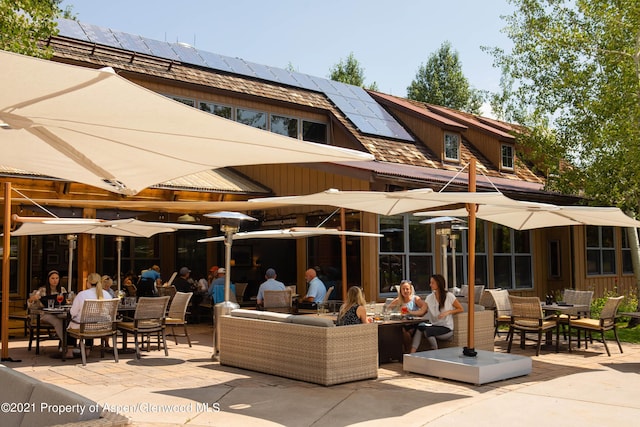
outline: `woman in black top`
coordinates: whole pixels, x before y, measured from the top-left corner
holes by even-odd
[[[353,286],[348,290],[346,303],[341,306],[337,321],[337,326],[351,325],[365,323],[370,323],[371,321],[366,314],[366,302],[362,293],[362,290],[357,286]]]

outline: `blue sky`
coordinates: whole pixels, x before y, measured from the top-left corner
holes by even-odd
[[[464,73],[474,88],[492,91],[498,90],[500,71],[492,67],[492,57],[481,51],[480,46],[498,46],[508,50],[512,43],[500,30],[506,25],[500,17],[513,10],[506,0],[451,0],[442,2],[430,0],[321,0],[317,1],[295,0],[275,0],[268,2],[256,0],[171,0],[110,0],[106,2],[91,0],[64,0],[61,7],[71,5],[79,21],[166,41],[187,43],[201,49],[250,61],[283,68],[291,63],[297,71],[321,77],[328,77],[330,68],[353,52],[363,68],[367,84],[376,82],[380,91],[400,96],[406,96],[406,88],[414,78],[421,64],[447,40],[459,54]]]

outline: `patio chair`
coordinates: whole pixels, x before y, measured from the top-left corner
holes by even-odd
[[[587,311],[581,310],[569,311],[565,313],[558,315],[557,319],[561,326],[562,326],[564,339],[567,339],[566,328],[568,325],[570,319],[574,320],[583,317],[589,318],[591,313],[590,309],[593,296],[593,291],[581,291],[570,289],[565,289],[563,293],[563,302],[572,305],[586,305],[589,307]]]
[[[617,332],[616,322],[617,312],[623,296],[618,297],[611,297],[607,299],[600,315],[599,319],[583,318],[579,318],[575,319],[569,318],[569,349],[571,352],[571,333],[572,329],[576,329],[578,333],[578,344],[580,341],[580,331],[585,331],[585,350],[588,346],[586,336],[586,332],[599,332],[608,356],[611,356],[604,334],[606,331],[613,330],[614,336],[619,348],[621,354],[623,351]]]
[[[292,293],[290,289],[283,290],[264,290],[264,297],[263,306],[266,311],[272,311],[290,313],[292,308]]]
[[[165,320],[165,325],[170,326],[172,331],[170,335],[173,336],[177,346],[178,342],[177,337],[180,336],[186,337],[190,348],[192,346],[186,325],[187,324],[186,317],[188,306],[194,292],[185,293],[181,292],[177,292],[174,297],[169,307],[168,316]],[[185,334],[179,335],[175,333],[175,326],[182,326]]]
[[[79,322],[79,329],[67,329],[67,334],[80,340],[80,347],[83,366],[86,366],[86,356],[85,339],[113,337],[113,349],[114,359],[117,364],[118,360],[118,353],[117,346],[115,345],[117,337],[116,320],[119,299],[84,300]],[[101,358],[104,358],[104,351],[105,347],[101,344],[100,348],[101,352]]]
[[[55,332],[54,326],[41,318],[39,328],[38,325],[38,318],[44,313],[42,309],[37,307],[31,307],[27,309],[28,322],[27,320],[27,327],[29,340],[28,347],[28,351],[31,351],[32,347],[32,343],[35,338],[36,344],[36,354],[39,355],[39,345],[40,341],[50,339],[61,339]]]
[[[508,290],[503,290],[489,289],[485,291],[492,297],[494,306],[494,323],[495,327],[494,336],[499,336],[499,326],[504,325],[510,325],[512,312],[510,303]],[[509,339],[509,331],[505,339]]]
[[[158,347],[159,351],[162,345],[166,356],[168,356],[168,350],[166,344],[165,325],[166,311],[170,296],[162,297],[140,297],[137,303],[133,321],[124,321],[118,323],[118,331],[122,332],[123,336],[123,346],[126,347],[127,339],[127,334],[133,334],[137,359],[140,359],[140,346],[139,337],[148,338],[147,347],[147,351],[149,351],[149,344],[152,334],[157,335]]]
[[[474,284],[474,304],[480,304],[480,300],[484,291],[485,287],[484,285],[480,285],[476,284],[475,286]],[[469,286],[467,285],[462,285],[460,294],[463,298],[464,303],[465,302],[469,302]]]
[[[175,286],[171,285],[172,286],[161,286],[157,287],[158,292],[158,296],[168,296],[170,297],[169,304],[170,305],[173,299],[177,292],[177,290]]]
[[[235,287],[236,303],[240,303],[244,301],[244,294],[248,286],[248,283],[235,283]]]
[[[526,333],[537,333],[537,337],[536,356],[538,356],[540,351],[542,340],[542,332],[551,332],[555,327],[557,331],[557,323],[554,316],[544,317],[539,297],[525,297],[509,296],[509,300],[511,307],[511,319],[509,331],[509,341],[507,353],[511,352],[512,343],[515,332],[519,331],[521,335],[521,342],[520,347],[524,349],[525,345]],[[556,353],[558,350],[558,334],[556,331]]]

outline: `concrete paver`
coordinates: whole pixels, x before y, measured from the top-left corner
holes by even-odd
[[[595,342],[587,350],[581,349],[568,354],[566,348],[559,353],[543,350],[538,358],[532,346],[522,350],[514,344],[513,353],[533,357],[533,370],[530,375],[478,386],[404,372],[400,363],[381,365],[377,379],[326,387],[225,366],[212,359],[212,329],[211,325],[197,324],[189,326],[193,344],[191,348],[181,339],[179,345],[168,339],[169,357],[161,351],[142,352],[142,360],[136,360],[134,354],[121,354],[118,364],[108,352],[102,360],[97,350],[91,354],[85,368],[78,359],[63,361],[50,357],[56,353],[55,341],[44,341],[39,357],[27,350],[27,340],[20,338],[10,340],[10,356],[22,362],[6,362],[8,366],[46,382],[52,383],[81,394],[129,417],[135,426],[225,426],[232,425],[255,426],[379,426],[399,425],[408,426],[447,426],[471,422],[476,426],[502,425],[535,426],[560,418],[565,426],[635,425],[640,415],[640,399],[635,395],[640,388],[640,345],[623,344],[623,355],[612,345],[612,357],[607,357],[603,345]],[[497,338],[495,351],[506,352],[504,338]]]

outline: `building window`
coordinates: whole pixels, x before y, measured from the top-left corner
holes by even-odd
[[[323,123],[314,122],[303,120],[302,125],[302,139],[305,141],[320,143],[326,144],[328,142],[327,129],[327,125]]]
[[[457,134],[445,133],[444,138],[444,148],[445,160],[460,161],[459,138]]]
[[[196,103],[194,99],[186,98],[181,97],[172,95],[165,95],[169,98],[174,100],[191,107],[195,107]]]
[[[600,275],[608,275],[616,273],[616,266],[614,227],[588,226],[586,228],[587,264],[587,275],[593,276]]]
[[[272,114],[270,122],[270,130],[275,133],[287,136],[293,138],[298,138],[298,119],[294,118],[277,115]]]
[[[501,167],[505,169],[514,170],[514,149],[512,145],[502,144],[501,147]]]
[[[236,121],[253,127],[265,130],[267,129],[267,113],[248,109],[236,108]]]
[[[380,239],[380,252],[379,256],[380,270],[380,294],[398,295],[391,289],[394,285],[399,285],[401,280],[408,279],[412,281],[417,292],[429,292],[429,279],[434,271],[434,262],[432,236],[433,231],[431,225],[419,224],[420,219],[409,215],[400,215],[396,216],[379,216],[379,232],[385,236]]]
[[[493,224],[494,278],[495,287],[510,289],[533,289],[533,284],[532,255],[531,246],[531,240],[529,231],[520,231],[499,225]]]
[[[633,274],[633,270],[631,250],[629,241],[628,236],[628,230],[624,228],[621,230],[622,252],[622,270],[623,274]]]
[[[453,242],[449,239],[447,250],[448,254],[447,261],[448,268],[447,269],[448,277],[446,282],[449,287],[458,286],[468,283],[468,229],[457,230],[453,229],[451,234],[456,236],[455,243],[455,269],[456,273],[455,284],[453,277],[454,264],[453,261]],[[488,284],[487,251],[486,226],[485,221],[477,219],[476,224],[475,259],[475,284]]]
[[[208,102],[200,102],[199,105],[200,110],[205,111],[224,118],[228,119],[233,120],[233,108],[229,106],[222,105]]]

